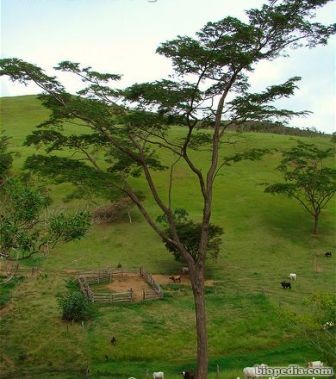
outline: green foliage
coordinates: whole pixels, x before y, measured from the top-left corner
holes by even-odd
[[[320,354],[321,360],[331,367],[335,367],[336,361],[336,348],[335,344],[336,332],[336,294],[331,294],[319,293],[309,296],[304,302],[306,307],[309,311],[302,314],[294,314],[290,312],[287,315],[289,322],[294,322],[295,327],[308,344],[312,345]]]
[[[68,321],[76,321],[74,322],[89,320],[94,318],[95,314],[95,310],[93,306],[83,294],[80,290],[79,284],[76,279],[68,279],[65,284],[67,291],[65,294],[58,294],[57,299],[58,305],[62,312],[62,319]]]
[[[54,247],[57,243],[69,241],[82,238],[90,226],[90,216],[89,212],[79,212],[70,216],[63,213],[48,216],[47,210],[50,203],[50,199],[43,188],[34,188],[30,183],[18,178],[9,178],[0,188],[0,253],[3,258],[17,260],[30,258],[32,255],[44,252],[48,249]]]
[[[82,293],[78,290],[70,290],[67,294],[58,296],[58,302],[59,306],[62,311],[62,319],[68,321],[74,321],[76,322],[89,320],[93,318],[95,313],[92,305]]]
[[[314,145],[299,141],[296,146],[287,151],[283,152],[283,158],[277,169],[284,175],[285,182],[268,185],[265,190],[266,193],[277,194],[283,194],[295,199],[314,217],[315,221],[313,232],[317,233],[317,222],[321,211],[333,197],[336,191],[336,169],[325,166],[328,160],[335,157],[335,150],[332,148],[322,149]]]
[[[78,239],[82,238],[86,233],[90,225],[90,213],[87,211],[79,211],[75,216],[71,215],[71,216],[61,213],[51,216],[49,220],[49,235],[52,240],[67,242]]]
[[[248,150],[241,153],[237,153],[233,155],[224,158],[223,163],[224,165],[228,165],[229,166],[233,163],[239,162],[243,160],[257,161],[258,160],[262,159],[265,155],[270,153],[272,149],[262,148],[264,149],[258,148],[251,148],[253,149],[248,149]]]
[[[201,223],[196,223],[189,219],[187,210],[179,208],[174,210],[173,214],[174,216],[176,226],[176,230],[180,240],[196,262],[199,258],[199,249],[202,227]],[[221,237],[223,233],[223,229],[217,225],[210,224],[208,230],[208,239],[207,250],[212,258],[217,259],[220,251],[220,247],[222,242]],[[183,261],[183,259],[175,244],[169,241],[165,243],[167,250],[171,252],[177,261]],[[166,216],[162,215],[157,218],[157,221],[164,225],[168,225]],[[173,234],[170,228],[166,228],[166,232],[169,238],[173,239]]]
[[[1,134],[0,135],[0,185],[1,185],[4,178],[7,174],[12,165],[13,160],[12,153],[8,151],[9,138]]]

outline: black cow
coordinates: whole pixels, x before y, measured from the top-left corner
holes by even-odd
[[[281,284],[282,288],[285,289],[291,289],[291,283],[286,281],[282,281]]]
[[[328,251],[329,252],[325,252],[325,255],[324,253],[325,257],[332,257],[332,252]]]
[[[182,375],[184,379],[194,379],[195,377],[194,373],[187,371],[182,371],[181,374]]]

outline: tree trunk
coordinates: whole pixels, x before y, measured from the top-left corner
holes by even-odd
[[[315,214],[314,217],[313,235],[317,235],[318,233],[318,228],[319,214]]]
[[[191,274],[191,279],[194,298],[195,306],[196,325],[197,341],[197,365],[195,379],[206,379],[208,372],[208,352],[207,333],[206,316],[206,312],[204,290],[204,267],[200,268],[197,268],[195,273]]]

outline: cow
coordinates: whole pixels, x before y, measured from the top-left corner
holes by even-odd
[[[174,276],[169,276],[169,279],[173,281],[174,283],[178,282],[181,283],[181,277],[180,275],[176,275]]]
[[[285,289],[291,289],[291,283],[286,281],[282,281],[281,284],[282,288]]]

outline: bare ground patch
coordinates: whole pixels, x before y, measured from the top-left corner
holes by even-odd
[[[142,301],[143,299],[143,291],[151,289],[150,285],[137,273],[120,273],[118,274],[114,274],[112,282],[104,284],[96,285],[91,285],[93,292],[96,292],[99,287],[99,292],[103,292],[107,291],[114,292],[126,292],[132,288],[133,294],[133,298],[135,302]],[[170,275],[156,274],[151,275],[157,284],[162,285],[174,284],[174,283],[169,277]],[[189,275],[179,275],[181,278],[181,282],[177,282],[176,284],[188,286],[191,286]],[[205,285],[208,286],[213,286],[215,281],[211,280],[206,280]]]
[[[143,290],[147,290],[151,288],[144,280],[139,274],[133,273],[122,273],[113,276],[112,282],[104,285],[103,288],[113,292],[125,292],[132,288],[133,292],[134,300],[138,301],[142,300],[143,294]],[[94,285],[93,288],[94,291]]]

